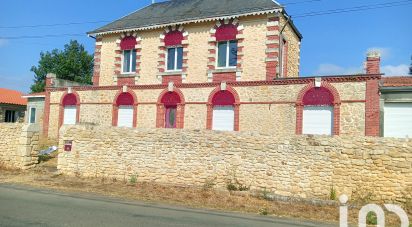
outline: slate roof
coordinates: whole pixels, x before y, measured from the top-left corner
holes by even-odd
[[[169,1],[152,4],[104,26],[88,33],[89,34],[95,34],[114,31],[138,28],[142,28],[174,23],[211,18],[222,17],[234,15],[254,13],[264,11],[280,9],[282,8],[279,4],[272,0],[171,0]]]
[[[11,90],[3,88],[0,88],[0,103],[3,104],[25,105],[27,105],[27,99],[23,98],[22,97],[23,93],[19,92],[20,91]]]

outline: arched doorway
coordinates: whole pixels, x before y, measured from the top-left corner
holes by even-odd
[[[181,92],[175,89],[174,91],[166,91],[162,92],[160,100],[158,102],[157,125],[155,125],[159,128],[183,128],[184,114],[184,100],[183,96]]]
[[[220,87],[213,91],[209,97],[208,108],[207,125],[207,129],[223,131],[239,131],[239,99],[236,91],[229,87],[222,91]]]

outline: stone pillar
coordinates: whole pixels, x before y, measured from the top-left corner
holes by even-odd
[[[16,167],[22,169],[28,169],[34,167],[38,162],[38,148],[39,136],[40,128],[38,124],[29,124],[23,126],[21,131],[19,143],[17,148],[16,159]]]

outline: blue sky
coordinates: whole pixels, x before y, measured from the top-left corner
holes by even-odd
[[[389,75],[405,75],[411,62],[412,48],[412,4],[397,7],[376,9],[372,10],[311,17],[295,18],[294,22],[303,35],[301,57],[301,75],[320,75],[358,73],[362,71],[363,64],[367,50],[376,48],[382,52],[382,70]],[[51,27],[13,28],[3,28],[13,26],[52,24],[80,22],[112,21],[149,4],[152,0],[118,0],[114,1],[90,0],[76,0],[66,1],[44,0],[29,1],[25,0],[1,0],[0,17],[0,37],[10,37],[35,36],[67,34],[83,34],[77,36],[34,39],[8,39],[0,38],[0,86],[21,91],[28,92],[33,79],[33,74],[30,70],[31,66],[36,65],[41,51],[47,51],[57,48],[61,49],[71,39],[75,39],[84,44],[89,52],[93,54],[94,46],[94,40],[85,36],[86,32],[105,24],[106,23],[92,23]],[[354,7],[364,5],[394,2],[400,0],[316,0],[312,1],[298,0],[286,0],[278,2],[286,5],[287,12],[293,16],[309,12]]]

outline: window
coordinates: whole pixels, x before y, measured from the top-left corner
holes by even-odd
[[[235,67],[237,66],[237,51],[238,49],[237,44],[237,40],[232,40],[228,41],[218,42],[218,55],[217,53],[218,62],[217,60],[218,65],[216,65],[220,68],[224,68]]]
[[[30,108],[30,113],[29,118],[30,116],[29,123],[32,124],[36,123],[36,108]]]
[[[7,110],[6,109],[5,116],[5,122],[12,123],[16,122],[16,113],[15,111]]]
[[[117,119],[113,119],[113,126],[124,127],[128,127],[130,128],[135,127],[136,120],[135,105],[135,100],[132,94],[128,92],[125,92],[120,94],[117,98],[116,103],[117,109],[114,110],[117,111],[117,114],[115,112],[113,115],[114,118],[117,115]]]
[[[232,93],[228,91],[220,91],[214,95],[212,101],[213,107],[212,130],[229,131],[235,131],[235,108],[234,110],[235,99]]]
[[[123,64],[122,69],[123,67],[123,73],[132,73],[136,72],[136,50],[134,49],[132,50],[124,50],[123,53]]]
[[[282,39],[282,43],[281,56],[282,54],[281,62],[280,77],[286,77],[287,75],[287,64],[288,58],[287,60],[288,52],[287,54],[288,48],[288,44],[286,40],[284,39]]]
[[[182,69],[183,59],[183,47],[172,47],[167,49],[167,70],[170,71],[177,71]]]

